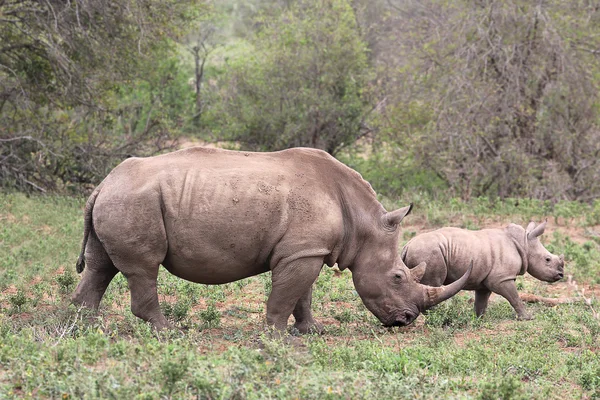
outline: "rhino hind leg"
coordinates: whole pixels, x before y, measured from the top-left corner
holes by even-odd
[[[485,312],[487,308],[489,299],[492,292],[486,288],[484,289],[480,289],[475,291],[475,312],[477,317],[481,317]]]
[[[119,271],[114,265],[93,230],[89,233],[89,238],[86,247],[86,266],[82,278],[77,287],[72,297],[71,301],[75,304],[91,308],[95,310],[98,309],[101,300],[110,282]]]
[[[294,326],[301,334],[312,333],[322,334],[323,330],[323,325],[315,320],[313,317],[311,309],[312,301],[312,284],[309,289],[298,301],[293,311],[293,315],[296,321]]]
[[[131,310],[133,314],[145,321],[150,322],[156,330],[160,330],[171,327],[171,325],[162,313],[160,308],[157,291],[157,282],[159,263],[151,268],[139,266],[138,269],[141,272],[129,273],[124,273],[127,279],[131,294]]]
[[[323,265],[323,257],[307,257],[276,265],[272,272],[272,289],[267,302],[267,324],[279,331],[284,331],[287,327],[288,320],[293,311],[297,311],[301,322],[301,328],[310,325],[312,317],[310,313],[307,314],[307,310],[310,306],[310,300],[312,293],[311,287],[317,278]],[[310,319],[306,320],[308,315],[310,315]]]

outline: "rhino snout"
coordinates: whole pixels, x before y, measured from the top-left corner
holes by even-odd
[[[405,311],[400,311],[394,314],[393,318],[391,318],[389,322],[383,325],[387,327],[400,326],[406,326],[412,323],[417,317],[419,313],[409,310],[403,310]]]
[[[559,262],[557,270],[557,274],[555,276],[556,281],[561,280],[564,276],[564,254],[563,254],[559,256]]]

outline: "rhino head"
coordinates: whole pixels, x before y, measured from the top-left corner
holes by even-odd
[[[556,256],[549,252],[542,244],[538,238],[544,233],[546,225],[546,221],[538,225],[534,222],[530,222],[526,229],[526,243],[527,263],[528,265],[527,270],[531,275],[540,280],[548,282],[554,282],[563,278],[564,274],[564,255]]]
[[[373,232],[369,242],[365,244],[364,249],[357,258],[355,265],[350,267],[355,287],[365,306],[381,321],[384,326],[403,326],[411,324],[421,312],[455,295],[465,286],[472,270],[472,264],[466,273],[458,280],[446,286],[434,287],[423,285],[419,283],[425,272],[426,266],[424,262],[411,270],[404,264],[398,250],[399,223],[410,211],[412,205],[383,215],[381,232]]]

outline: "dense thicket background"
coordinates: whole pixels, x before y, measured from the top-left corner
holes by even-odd
[[[177,147],[178,141],[194,139],[242,149],[275,150],[297,145],[322,148],[360,171],[383,195],[396,196],[408,191],[434,196],[530,197],[555,201],[564,199],[590,201],[600,195],[600,131],[598,87],[600,82],[600,3],[589,1],[318,0],[314,1],[256,0],[224,1],[126,0],[114,3],[102,0],[50,1],[0,0],[0,185],[24,190],[81,192],[98,183],[115,164],[128,156],[153,154]]]

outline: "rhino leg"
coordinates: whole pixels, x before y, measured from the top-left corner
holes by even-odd
[[[301,334],[312,333],[316,333],[321,334],[323,331],[323,325],[315,320],[312,315],[311,307],[312,301],[312,284],[310,289],[299,299],[293,311],[293,314],[296,321],[294,326]]]
[[[485,312],[487,308],[489,299],[492,292],[486,288],[484,289],[480,289],[475,291],[475,311],[477,317],[481,317]]]
[[[160,309],[157,291],[157,281],[159,265],[155,264],[150,268],[141,265],[136,268],[141,272],[129,273],[123,272],[127,279],[131,294],[131,310],[133,314],[145,321],[149,322],[158,330],[171,327],[171,325],[162,313]]]
[[[101,300],[109,284],[115,275],[119,272],[112,262],[93,230],[89,233],[89,238],[86,246],[85,259],[86,265],[83,276],[76,289],[71,299],[74,304],[85,306],[94,309],[98,309]]]
[[[311,286],[317,278],[323,265],[323,256],[319,257],[310,257],[298,259],[291,262],[277,265],[272,272],[272,289],[267,302],[267,324],[280,331],[284,331],[287,327],[288,320],[293,311],[295,310],[300,299],[303,298],[299,308],[303,317],[306,317],[306,308],[310,305]]]
[[[496,293],[507,299],[511,305],[515,310],[517,314],[517,319],[522,320],[531,320],[532,316],[526,311],[526,307],[519,297],[515,282],[514,280],[510,280],[502,282],[494,287],[493,290]]]

